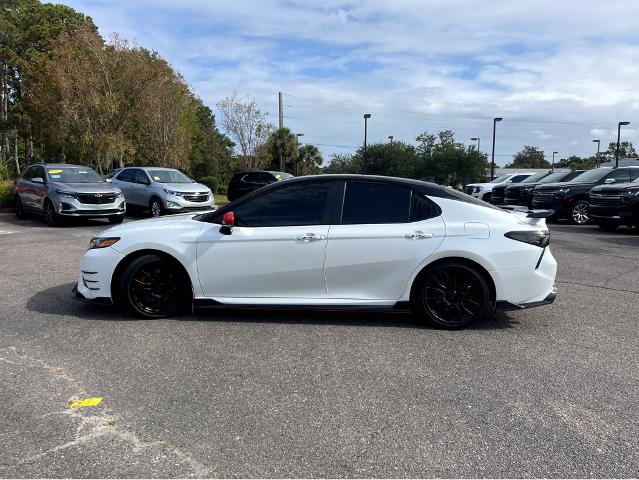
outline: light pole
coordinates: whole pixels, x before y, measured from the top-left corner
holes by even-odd
[[[593,143],[597,143],[597,147],[596,162],[596,166],[599,167],[599,163],[600,147],[600,139],[593,139],[592,141]]]
[[[370,117],[371,119],[371,113],[367,113],[363,115],[365,124],[364,127],[364,145],[363,166],[363,173],[366,174],[367,151],[367,122]]]
[[[495,139],[496,123],[502,121],[502,117],[497,117],[493,119],[493,126],[492,147],[491,169],[491,182],[494,178],[495,160],[495,158],[494,160],[495,154]]]
[[[393,143],[394,136],[392,135],[388,136],[388,137],[390,145],[394,144]]]
[[[555,157],[555,155],[559,152],[554,151],[553,153],[552,151],[553,158],[552,156],[552,160],[551,171],[554,171]]]
[[[623,125],[628,125],[631,123],[627,121],[623,121],[618,123],[618,133],[616,149],[615,158],[615,168],[618,167],[619,156],[620,144],[620,127]]]
[[[298,153],[296,161],[295,175],[298,176],[299,174],[299,151],[298,151]],[[299,150],[299,140],[300,136],[301,137],[305,135],[302,133],[297,133],[296,136],[296,145],[297,149]]]
[[[477,150],[479,153],[480,149],[480,138],[478,137],[471,137],[470,140],[472,141],[476,141],[477,143]]]

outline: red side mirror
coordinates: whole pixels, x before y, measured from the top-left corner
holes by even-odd
[[[222,224],[225,225],[230,225],[230,226],[234,225],[234,211],[230,211],[223,214],[222,220]]]

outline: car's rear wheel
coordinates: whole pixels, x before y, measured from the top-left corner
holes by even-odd
[[[27,218],[27,215],[24,209],[24,207],[20,198],[17,194],[15,197],[15,214],[17,219],[19,220],[23,220]]]
[[[150,201],[149,205],[149,209],[152,217],[158,217],[162,215],[164,210],[163,205],[160,199],[156,197],[153,197]]]
[[[452,261],[438,264],[421,275],[413,291],[412,300],[414,310],[433,325],[449,329],[462,328],[468,326],[491,313],[490,290],[486,280],[478,270],[466,264]]]
[[[571,222],[577,225],[584,225],[590,222],[589,210],[589,206],[588,202],[584,200],[576,201],[571,210],[571,214],[570,218]]]
[[[108,222],[111,224],[120,224],[123,222],[124,216],[125,215],[119,215],[117,216],[112,216],[108,217]]]
[[[153,254],[148,254],[140,257],[132,261],[126,268],[121,277],[119,299],[131,312],[142,318],[161,318],[186,312],[192,298],[192,293],[190,281],[185,271],[176,261]]]
[[[48,199],[46,199],[44,205],[44,214],[45,222],[48,226],[52,227],[56,227],[61,225],[62,221],[59,214],[56,212],[52,202]]]

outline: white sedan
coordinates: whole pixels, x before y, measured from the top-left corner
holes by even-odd
[[[447,328],[461,328],[500,309],[517,309],[552,303],[557,295],[554,285],[557,265],[549,248],[550,236],[544,220],[552,211],[504,211],[457,191],[417,180],[353,175],[326,175],[302,177],[264,187],[214,212],[132,222],[108,229],[91,240],[90,249],[83,255],[76,295],[86,299],[111,301],[144,318],[157,318],[189,311],[199,305],[330,308],[409,308],[430,323]]]

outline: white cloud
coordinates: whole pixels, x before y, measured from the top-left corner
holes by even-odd
[[[179,69],[201,97],[211,106],[234,89],[255,96],[266,111],[277,113],[277,91],[297,95],[286,98],[286,123],[310,142],[354,146],[362,142],[364,112],[370,112],[369,141],[385,141],[388,135],[411,142],[422,130],[454,129],[461,142],[480,135],[483,149],[488,152],[493,116],[503,116],[497,132],[497,154],[501,164],[524,145],[535,145],[547,151],[560,151],[560,156],[592,154],[592,137],[601,137],[602,143],[616,139],[616,121],[639,122],[633,115],[639,108],[639,34],[636,30],[639,1],[578,1],[522,0],[514,2],[478,2],[470,0],[393,1],[373,0],[367,2],[278,0],[222,2],[143,0],[134,2],[89,0],[70,0],[66,3],[94,17],[104,36],[115,30],[151,49],[157,50]],[[321,146],[324,153],[353,150],[349,147]],[[623,138],[635,139],[637,131],[624,127]]]

